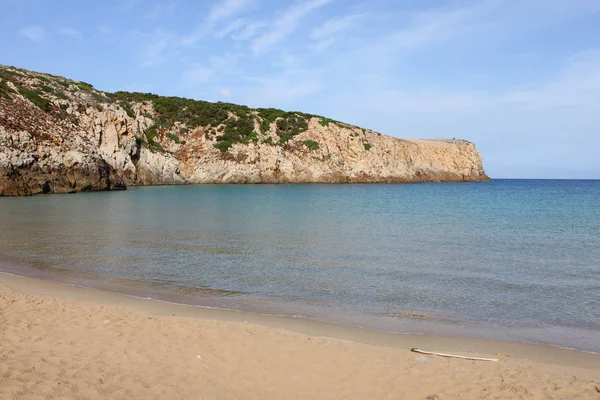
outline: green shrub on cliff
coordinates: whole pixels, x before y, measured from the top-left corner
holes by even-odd
[[[260,117],[262,121],[261,127],[261,131],[264,132],[268,131],[270,127],[270,124],[277,120],[277,118],[286,118],[286,112],[282,110],[270,108],[265,109],[263,108],[256,109],[258,117]]]
[[[248,107],[227,103],[223,103],[219,102],[215,103],[178,97],[168,96],[160,96],[149,93],[127,92],[117,92],[111,95],[114,100],[118,100],[123,104],[134,102],[143,102],[147,101],[151,102],[158,114],[158,123],[162,125],[166,123],[170,125],[177,121],[183,123],[192,128],[200,126],[207,126],[216,127],[225,122],[230,117],[230,113],[237,116],[247,115],[250,110]]]
[[[30,101],[41,109],[47,112],[50,110],[50,101],[40,96],[37,92],[22,87],[18,89],[20,93]]]
[[[5,99],[10,99],[10,93],[12,93],[12,91],[8,86],[4,80],[3,80],[1,81],[0,82],[0,97],[7,98]]]
[[[159,142],[155,141],[155,139],[158,133],[156,127],[151,127],[144,132],[144,135],[146,140],[141,140],[141,145],[146,146],[150,149],[156,151],[161,152],[165,151],[164,150],[162,146]]]
[[[82,90],[90,90],[94,89],[92,85],[86,82],[80,81],[79,82],[75,82],[75,85]]]
[[[222,152],[227,152],[229,148],[233,145],[233,142],[229,140],[224,140],[226,141],[222,141],[215,144],[214,147],[218,149]]]
[[[278,144],[283,144],[290,140],[294,136],[308,129],[308,124],[306,119],[306,115],[295,113],[285,113],[283,117],[279,117],[276,121],[276,132],[280,139],[279,138]]]
[[[292,135],[286,133],[281,135],[280,136],[280,140],[279,138],[278,144],[284,144],[291,139],[292,139]]]
[[[180,138],[176,135],[172,133],[168,133],[167,132],[166,137],[170,139],[174,142],[178,144],[182,143],[181,142]]]
[[[232,117],[226,120],[221,135],[215,136],[218,143],[214,146],[224,153],[230,148],[233,143],[238,143],[249,144],[251,141],[255,143],[259,140],[254,130],[254,120],[246,115],[247,116]]]
[[[222,134],[216,138],[219,143],[215,146],[224,152],[234,143],[246,143],[255,142],[259,139],[254,131],[254,119],[250,115],[250,109],[245,106],[219,102],[214,103],[177,97],[158,96],[148,93],[117,92],[112,95],[113,99],[118,100],[122,106],[134,102],[150,101],[158,113],[155,120],[156,125],[169,130],[175,122],[180,122],[191,128],[202,126],[207,127],[220,128]]]
[[[153,142],[157,134],[157,131],[155,127],[151,127],[145,131],[145,135],[148,142],[149,143]]]
[[[320,124],[327,127],[330,123],[341,124],[336,121],[306,113],[296,112],[289,112],[272,108],[262,108],[254,109],[244,106],[220,102],[215,103],[172,96],[160,96],[149,93],[127,92],[116,92],[108,95],[113,101],[117,101],[124,108],[128,115],[132,116],[133,112],[128,110],[130,104],[134,102],[151,102],[156,111],[155,126],[170,130],[175,122],[179,122],[192,129],[199,127],[214,128],[217,132],[215,147],[224,153],[235,143],[258,143],[258,134],[267,132],[275,122],[275,131],[279,139],[275,144],[272,139],[265,139],[261,142],[265,144],[281,145],[308,129],[308,121],[314,117],[320,118]],[[255,123],[260,124],[259,133],[255,129]]]
[[[323,117],[319,117],[319,124],[324,127],[328,127],[332,124],[333,124],[341,128],[352,128],[355,126],[347,124],[346,124],[339,121]]]
[[[135,114],[131,107],[129,103],[125,102],[122,102],[119,104],[130,118],[135,118]]]
[[[302,142],[304,143],[303,144],[309,148],[311,150],[317,150],[320,146],[318,142],[311,140],[306,140]]]
[[[13,93],[13,92],[6,82],[11,81],[14,75],[11,71],[0,69],[0,97],[7,98],[5,99],[10,99],[10,94]]]
[[[164,152],[164,150],[161,144],[157,142],[153,142],[149,144],[148,143],[148,148],[155,151],[160,152]]]
[[[319,120],[319,124],[324,127],[328,127],[330,123],[333,123],[334,121],[330,119],[326,118],[320,118]]]

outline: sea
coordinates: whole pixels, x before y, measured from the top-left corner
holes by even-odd
[[[507,180],[499,179],[482,183],[234,185],[203,185],[136,187],[124,191],[0,198],[0,272],[35,277],[163,301],[317,320],[385,332],[475,337],[550,345],[600,353],[600,180]]]

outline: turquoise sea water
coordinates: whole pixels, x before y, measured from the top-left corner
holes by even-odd
[[[488,183],[442,183],[403,185],[207,185],[134,188],[126,191],[0,199],[0,270],[172,301],[276,314],[302,316],[385,331],[478,336],[548,344],[600,352],[600,181],[498,180]]]

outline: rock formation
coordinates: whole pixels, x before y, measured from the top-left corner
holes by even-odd
[[[462,140],[429,140],[399,139],[318,116],[272,109],[253,109],[226,103],[215,103],[137,93],[103,93],[86,83],[0,65],[0,195],[28,195],[40,193],[62,193],[82,191],[122,189],[129,185],[146,185],[200,183],[285,183],[480,181],[489,180],[483,170],[481,157],[472,143]]]

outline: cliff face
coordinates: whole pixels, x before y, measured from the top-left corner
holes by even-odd
[[[460,140],[426,140],[398,139],[318,116],[271,109],[255,109],[223,103],[213,103],[122,92],[111,94],[98,91],[88,84],[0,65],[0,195],[27,195],[39,193],[63,193],[80,191],[122,189],[129,185],[204,183],[405,182],[442,181],[476,181],[489,180],[483,170],[481,157],[472,143]]]

